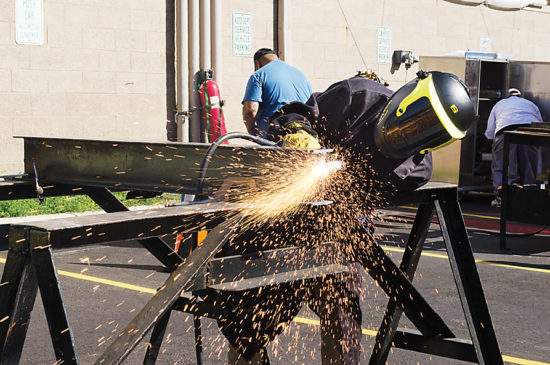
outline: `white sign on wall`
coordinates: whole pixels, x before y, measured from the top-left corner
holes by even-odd
[[[485,36],[481,36],[483,37],[480,37],[480,52],[489,53],[491,52],[491,41],[490,37]]]
[[[252,14],[235,12],[233,15],[233,54],[237,56],[252,56]]]
[[[16,8],[16,44],[38,45],[42,45],[44,42],[43,0],[15,0]]]
[[[392,27],[378,27],[378,64],[391,64],[392,58]]]

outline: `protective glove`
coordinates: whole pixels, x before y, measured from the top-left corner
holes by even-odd
[[[294,133],[286,134],[282,139],[282,146],[285,147],[300,149],[308,149],[310,150],[321,149],[321,146],[317,138],[316,138],[310,134],[303,130],[299,130]]]

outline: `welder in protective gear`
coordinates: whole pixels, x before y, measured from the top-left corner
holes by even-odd
[[[324,92],[314,93],[306,103],[289,103],[282,108],[271,118],[267,136],[275,141],[295,141],[299,139],[289,138],[289,126],[301,125],[300,131],[312,131],[312,137],[318,138],[323,147],[336,149],[346,155],[346,164],[358,178],[354,181],[361,186],[356,189],[365,195],[357,206],[367,212],[372,208],[368,194],[371,189],[383,193],[414,190],[428,182],[431,177],[433,166],[430,152],[464,137],[476,114],[466,86],[458,77],[447,73],[419,71],[416,78],[393,93],[381,84],[368,79],[356,77],[335,83]],[[361,314],[358,292],[354,288],[361,287],[361,275],[353,275],[346,280],[337,280],[344,289],[340,294],[346,297],[331,310],[334,317],[329,332],[334,334],[331,339],[323,339],[323,346],[328,346],[337,356],[326,363],[356,365],[360,360]],[[340,303],[346,303],[349,310],[342,310]],[[326,298],[319,296],[320,300],[326,302]],[[365,176],[376,175],[371,179]]]
[[[284,147],[303,148],[334,148],[346,155],[346,167],[359,176],[355,182],[360,185],[357,190],[365,194],[373,190],[384,193],[413,190],[428,182],[432,174],[432,160],[430,151],[463,137],[473,120],[475,112],[466,87],[460,79],[450,74],[419,71],[417,77],[394,93],[384,86],[372,80],[356,77],[335,83],[323,92],[313,94],[306,103],[294,102],[284,106],[271,117],[267,137]],[[360,362],[361,336],[361,314],[359,295],[362,280],[355,266],[349,276],[332,276],[311,285],[301,286],[295,283],[282,284],[286,287],[267,289],[256,293],[248,292],[241,296],[221,295],[219,303],[235,299],[234,305],[225,306],[228,321],[219,321],[222,331],[236,350],[249,361],[258,353],[265,353],[265,347],[299,311],[300,303],[305,302],[320,316],[322,331],[322,364],[354,365]],[[249,248],[262,234],[269,235],[270,231],[257,231],[244,240]],[[359,209],[369,209],[369,196],[359,197],[366,204]],[[296,293],[281,300],[278,296],[281,292]],[[373,178],[364,178],[364,171],[374,174]],[[281,224],[282,231],[288,230],[291,225]],[[293,233],[288,231],[288,240],[292,239]]]
[[[270,122],[268,137],[274,141],[289,140],[287,124],[301,124],[304,131],[312,130],[319,139],[322,147],[343,149],[349,152],[351,156],[363,161],[368,160],[368,165],[374,172],[378,181],[391,184],[399,190],[412,190],[426,183],[431,177],[433,167],[430,151],[444,146],[464,137],[475,116],[474,106],[470,100],[468,89],[458,77],[448,73],[419,71],[416,78],[393,93],[387,88],[372,80],[356,77],[335,83],[323,92],[313,94],[305,104],[296,102],[288,104],[275,113]]]

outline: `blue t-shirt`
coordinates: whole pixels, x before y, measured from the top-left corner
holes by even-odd
[[[255,101],[260,103],[258,113],[256,117],[256,124],[262,136],[268,128],[268,120],[273,114],[277,110],[287,103],[294,101],[306,102],[312,94],[311,86],[303,73],[282,61],[276,60],[269,63],[254,73],[249,79],[246,88],[245,95],[242,101]]]

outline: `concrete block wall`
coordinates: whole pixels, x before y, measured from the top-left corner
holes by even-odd
[[[0,5],[0,127],[3,131],[0,135],[0,174],[21,172],[23,166],[22,141],[11,137],[17,135],[52,136],[79,138],[166,140],[165,1],[147,0],[44,0],[44,45],[18,45],[15,41],[15,0],[1,0]]]
[[[12,139],[13,135],[37,135],[94,138],[166,140],[165,0],[44,0],[45,43],[41,46],[16,45],[15,40],[15,0],[0,0],[0,157],[0,173],[14,173],[22,170],[22,142]],[[287,62],[303,71],[316,91],[322,91],[334,82],[352,76],[359,70],[373,70],[390,83],[390,88],[396,89],[415,76],[417,65],[390,74],[390,65],[377,63],[377,28],[383,26],[392,28],[392,49],[412,50],[416,56],[444,55],[457,50],[479,51],[481,37],[490,37],[493,52],[511,54],[516,59],[550,61],[550,39],[547,25],[550,20],[550,7],[509,12],[498,11],[482,6],[463,6],[440,0],[295,0],[287,1],[289,17],[287,31],[291,41],[287,54]],[[262,47],[276,48],[274,32],[275,13],[274,0],[222,0],[223,71],[221,85],[229,131],[245,131],[241,115],[241,103],[247,79],[254,70],[251,56],[234,56],[232,49],[232,16],[234,12],[252,13],[252,51]]]
[[[443,55],[459,50],[479,51],[481,37],[491,37],[492,52],[511,54],[516,59],[526,59],[542,61],[550,61],[550,38],[547,31],[550,18],[550,5],[540,9],[528,9],[508,12],[495,10],[482,6],[468,6],[451,3],[441,0],[377,0],[367,1],[345,0],[295,0],[286,2],[290,5],[290,25],[287,30],[292,40],[287,61],[304,72],[310,81],[314,91],[322,91],[334,82],[352,76],[359,70],[373,70],[390,83],[390,88],[395,90],[414,77],[418,68],[416,64],[407,71],[403,66],[393,74],[389,73],[391,65],[378,64],[377,51],[377,28],[383,26],[392,28],[392,49],[411,50],[416,56]],[[246,1],[231,0],[224,3],[224,48],[224,64],[223,89],[229,130],[244,130],[240,113],[240,104],[248,76],[253,72],[251,57],[236,57],[231,55],[231,11],[253,13],[253,50],[268,45],[272,40],[263,33],[263,28],[272,29],[272,13],[265,9],[263,13],[258,11],[258,2],[268,7],[270,1]]]

